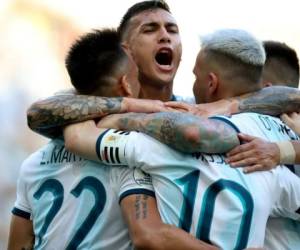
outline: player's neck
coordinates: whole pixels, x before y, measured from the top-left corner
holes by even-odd
[[[169,84],[169,85],[157,87],[158,86],[148,85],[141,85],[140,93],[139,94],[139,98],[145,99],[149,99],[165,101],[170,101],[172,97],[172,84]]]

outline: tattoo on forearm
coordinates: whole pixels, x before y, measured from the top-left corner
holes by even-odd
[[[28,125],[32,130],[45,136],[52,138],[62,135],[62,129],[65,125],[102,117],[108,114],[118,113],[121,112],[121,105],[124,98],[110,98],[79,95],[57,95],[34,103],[29,109],[27,113]]]
[[[136,195],[135,208],[135,218],[136,220],[145,219],[148,217],[148,203],[147,205],[148,200],[148,196],[146,195]]]
[[[162,113],[146,114],[133,113],[129,114],[124,114],[119,121],[119,128],[125,130],[136,130],[145,133],[170,146],[180,151],[188,153],[200,152],[211,153],[222,153],[226,152],[239,144],[239,141],[236,133],[233,128],[232,128],[223,122],[214,120],[200,118],[200,117],[185,113],[163,112]]]
[[[239,108],[238,112],[255,112],[260,113],[277,116],[283,113],[299,112],[300,108],[300,93],[299,89],[280,86],[264,88],[257,92],[241,96],[238,100],[239,100]]]

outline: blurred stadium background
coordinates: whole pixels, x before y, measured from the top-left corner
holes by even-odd
[[[117,27],[121,17],[129,7],[137,1],[133,0],[76,0],[0,0],[0,31],[1,35],[0,48],[0,117],[1,121],[0,144],[0,249],[6,249],[10,217],[10,212],[15,199],[16,184],[19,168],[23,160],[32,152],[48,140],[28,130],[26,123],[26,108],[36,99],[50,95],[59,90],[70,87],[67,73],[64,67],[64,58],[69,47],[77,36],[93,28],[108,27]],[[270,39],[285,42],[290,46],[295,48],[300,56],[300,17],[298,13],[297,0],[288,0],[284,1],[270,0],[261,1],[257,0],[245,1],[232,0],[222,1],[213,0],[208,2],[201,0],[169,0],[168,2],[179,25],[183,44],[183,55],[182,62],[175,81],[175,94],[192,95],[192,89],[193,80],[192,69],[199,46],[199,36],[206,33],[219,28],[242,28],[248,30],[261,39]]]

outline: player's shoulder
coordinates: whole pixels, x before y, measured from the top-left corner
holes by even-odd
[[[52,140],[28,156],[23,162],[21,166],[21,172],[25,172],[29,170],[38,166],[43,165],[43,160],[48,157],[46,156],[51,153],[53,149],[57,146],[59,146],[63,147],[64,145],[63,141],[59,140]]]

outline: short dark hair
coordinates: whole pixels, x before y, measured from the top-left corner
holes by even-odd
[[[266,54],[266,59],[265,66],[266,70],[273,71],[269,73],[273,75],[273,78],[269,79],[272,83],[272,79],[275,83],[280,83],[293,87],[298,87],[299,79],[299,61],[295,50],[284,43],[276,41],[264,41],[263,44]]]
[[[71,47],[67,55],[65,62],[72,84],[80,94],[91,94],[99,88],[108,86],[110,77],[119,69],[118,65],[128,58],[121,46],[119,36],[115,29],[105,29],[101,30],[95,30],[80,37]]]
[[[128,27],[129,21],[130,23],[131,18],[137,15],[142,12],[147,10],[162,9],[170,13],[171,13],[170,9],[167,3],[163,0],[152,0],[150,1],[143,1],[135,4],[127,10],[127,11],[121,20],[121,21],[117,30],[120,35],[121,39],[122,39],[124,34]]]

